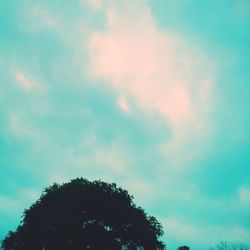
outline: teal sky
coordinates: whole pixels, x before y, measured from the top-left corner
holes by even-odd
[[[113,182],[126,189],[135,197],[135,203],[142,206],[148,213],[154,215],[163,224],[165,233],[164,239],[169,249],[174,249],[183,244],[189,245],[192,250],[204,250],[221,240],[250,242],[250,68],[250,0],[158,0],[144,1],[128,0],[30,1],[0,1],[0,239],[18,225],[23,210],[38,198],[44,188],[54,182],[63,182],[79,176]]]

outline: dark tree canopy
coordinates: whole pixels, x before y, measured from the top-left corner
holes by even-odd
[[[179,250],[187,250],[191,249],[187,246],[182,246],[177,249]]]
[[[94,181],[92,182],[82,178],[77,178],[61,185],[55,184],[45,189],[40,198],[28,209],[24,211],[23,218],[15,232],[10,232],[2,242],[2,249],[7,250],[81,250],[85,249],[100,250],[156,250],[165,249],[165,246],[158,238],[163,235],[162,227],[155,217],[147,215],[142,208],[136,206],[127,191],[117,187],[114,183],[111,184],[100,181]]]

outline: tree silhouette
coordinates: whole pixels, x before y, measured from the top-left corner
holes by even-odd
[[[133,201],[133,197],[129,195],[127,191],[117,187],[114,183],[111,184],[100,181],[94,181],[92,182],[82,178],[77,178],[61,185],[55,184],[45,189],[39,199],[28,209],[24,211],[22,220],[15,232],[10,231],[2,243],[2,250],[81,250],[85,249],[100,250],[156,250],[165,249],[165,244],[157,239],[163,235],[162,227],[155,217],[147,215],[141,207],[137,207]]]
[[[187,246],[181,246],[177,249],[180,250],[188,250],[191,249]]]

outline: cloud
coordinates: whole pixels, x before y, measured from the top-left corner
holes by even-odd
[[[126,100],[123,96],[120,96],[118,100],[118,106],[123,112],[128,114],[129,112],[130,114],[130,109]]]
[[[10,113],[9,118],[9,128],[11,132],[14,136],[18,138],[32,140],[30,141],[35,142],[38,144],[40,144],[48,141],[48,138],[38,128],[32,124],[26,121],[22,115],[17,113]]]
[[[82,151],[80,155],[78,156],[76,155],[71,158],[72,164],[72,165],[77,167],[79,168],[83,168],[87,166],[96,166],[99,168],[105,168],[106,173],[109,169],[111,172],[118,173],[123,172],[125,167],[125,156],[121,149],[119,149],[118,145],[112,145],[108,146],[100,145],[96,145],[92,149],[93,145],[90,145],[92,151],[87,154],[84,153],[84,149],[82,147],[81,151]],[[90,148],[85,148],[85,150],[90,150]]]
[[[18,83],[21,88],[27,91],[30,91],[34,86],[34,82],[31,81],[27,79],[27,78],[22,72],[18,72],[15,77]]]
[[[16,71],[14,75],[16,81],[20,88],[27,92],[34,92],[32,91],[43,93],[47,91],[47,87],[44,85],[39,84],[38,82],[33,79],[33,78],[22,71]]]
[[[126,149],[118,142],[104,143],[101,139],[94,135],[90,135],[85,137],[77,143],[72,147],[68,147],[60,150],[64,152],[59,155],[63,155],[61,159],[62,164],[58,164],[50,174],[49,178],[49,182],[57,181],[60,182],[66,181],[70,178],[74,178],[82,174],[85,178],[94,179],[100,179],[108,181],[115,181],[117,178],[117,176],[127,176],[129,172],[129,166],[130,156]]]
[[[168,235],[169,239],[173,240],[177,240],[179,242],[184,242],[191,245],[195,243],[196,244],[203,244],[209,246],[224,240],[227,241],[230,239],[230,241],[241,241],[249,242],[250,231],[242,227],[238,226],[219,226],[215,225],[211,226],[198,225],[187,223],[173,217],[168,217],[170,218],[165,219],[164,224],[168,229]]]
[[[15,212],[16,208],[20,206],[20,201],[18,199],[9,197],[10,196],[0,195],[0,204],[1,202],[0,212],[6,214],[4,213],[8,214],[11,210],[12,213]]]
[[[135,174],[133,173],[129,173],[126,179],[122,180],[120,184],[124,188],[129,191],[129,192],[134,198],[135,202],[139,205],[143,205],[143,206],[148,208],[152,207],[152,201],[154,201],[156,188],[155,184],[153,181],[149,181],[144,179],[140,176],[135,176]]]
[[[35,5],[28,9],[28,14],[29,18],[33,21],[32,24],[34,29],[53,28],[58,24],[58,20],[53,16],[49,12],[44,6],[39,5]]]
[[[39,198],[40,194],[38,191],[39,190],[34,189],[19,187],[14,196],[6,195],[1,195],[0,193],[0,202],[1,206],[0,208],[0,212],[6,215],[8,215],[10,210],[13,214],[18,214],[20,217],[21,215],[20,213],[22,212],[26,205],[30,205],[29,203]]]
[[[155,112],[161,114],[170,126],[173,134],[173,138],[166,147],[169,152],[178,150],[189,139],[193,137],[208,133],[209,124],[206,115],[211,107],[211,97],[213,86],[213,64],[202,51],[189,42],[185,41],[185,37],[175,33],[163,31],[158,27],[149,7],[141,3],[130,5],[117,5],[106,8],[107,26],[105,31],[93,33],[90,39],[89,44],[90,65],[89,70],[91,77],[97,80],[101,79],[117,90],[119,94],[125,98],[128,96],[134,98],[141,109],[149,114]],[[125,111],[129,105],[124,99],[120,99],[119,103],[119,107]]]
[[[250,208],[250,187],[245,187],[241,186],[243,187],[239,187],[238,193],[240,202],[242,202],[244,204],[249,206]]]
[[[91,8],[94,10],[97,10],[101,8],[103,3],[103,1],[101,0],[82,0],[81,2],[84,4],[86,4]]]
[[[248,0],[237,0],[239,1],[235,1],[235,9],[236,15],[238,15],[240,17],[249,18],[250,10],[250,1]]]

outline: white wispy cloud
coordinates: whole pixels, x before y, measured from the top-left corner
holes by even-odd
[[[15,77],[18,83],[21,88],[27,91],[30,91],[33,87],[34,89],[35,83],[30,80],[28,80],[26,76],[21,72],[18,72]]]
[[[75,144],[74,147],[70,147],[62,148],[58,145],[62,154],[62,160],[63,164],[56,164],[59,166],[54,166],[53,170],[48,177],[50,182],[58,181],[59,182],[63,182],[69,180],[69,178],[74,178],[80,175],[90,179],[100,179],[111,182],[116,180],[118,176],[127,176],[130,171],[129,167],[130,155],[124,146],[118,142],[105,143],[93,134],[88,135]]]
[[[249,242],[250,231],[243,227],[237,225],[227,226],[210,225],[210,226],[206,225],[202,225],[193,223],[188,223],[174,217],[170,217],[164,220],[164,224],[168,229],[168,237],[172,240],[176,240],[179,242],[184,242],[187,244],[192,245],[193,243],[210,246],[215,244],[221,241],[228,241],[229,238],[231,242],[232,241],[241,241]]]
[[[103,0],[81,0],[81,2],[83,5],[86,4],[91,8],[95,10],[97,10],[101,8],[103,3]]]
[[[238,190],[238,194],[240,202],[244,204],[245,205],[247,205],[250,209],[250,187],[244,186],[240,186]]]
[[[0,202],[1,206],[0,208],[0,212],[8,216],[10,211],[14,214],[18,214],[18,215],[21,219],[21,215],[23,211],[26,207],[24,206],[30,205],[29,203],[34,201],[39,198],[40,194],[40,192],[39,191],[35,189],[25,188],[22,186],[15,190],[16,192],[14,196],[12,193],[12,196],[8,195],[1,195],[0,193]]]
[[[53,16],[45,6],[41,5],[32,5],[34,6],[29,6],[26,11],[28,15],[28,17],[32,22],[32,28],[35,30],[43,29],[44,28],[49,29],[47,28],[51,29],[56,27],[58,23],[58,21],[55,16]]]
[[[29,121],[25,120],[25,119],[22,114],[17,113],[12,111],[9,115],[8,127],[11,134],[18,138],[26,140],[29,140],[37,145],[41,145],[49,141],[49,139],[45,133],[38,127],[33,124]]]
[[[28,92],[44,93],[48,90],[48,88],[44,83],[43,85],[36,80],[32,76],[28,74],[23,71],[18,71],[14,73],[14,77],[19,87],[25,91]]]

